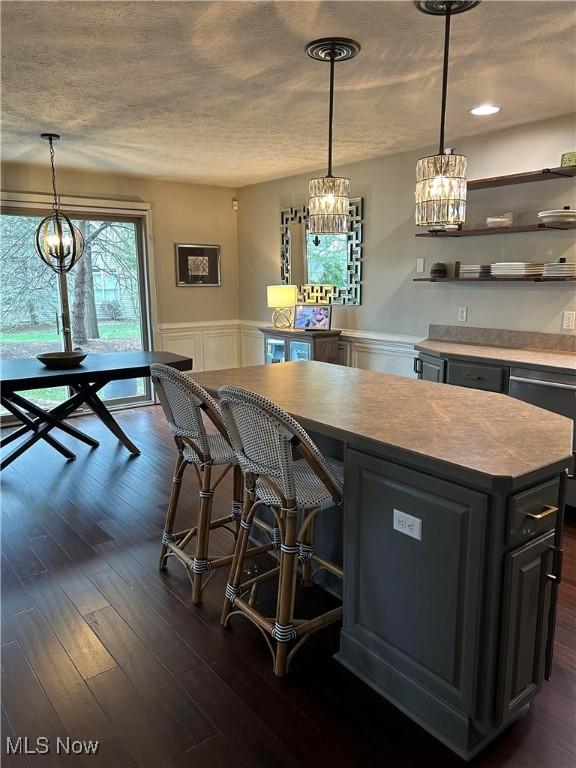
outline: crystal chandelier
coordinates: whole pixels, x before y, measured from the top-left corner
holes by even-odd
[[[40,258],[54,271],[61,274],[69,272],[82,255],[84,248],[84,239],[82,233],[74,226],[70,220],[60,209],[60,203],[56,188],[55,165],[54,159],[55,155],[53,143],[61,138],[58,134],[48,133],[42,133],[41,138],[49,141],[53,198],[53,212],[41,221],[35,232],[35,249]]]
[[[349,199],[350,179],[332,176],[333,116],[334,110],[334,70],[336,61],[344,61],[354,58],[360,50],[360,45],[353,40],[345,38],[323,38],[310,42],[306,47],[306,53],[315,60],[330,62],[329,116],[328,137],[328,168],[326,177],[313,178],[309,182],[309,199],[308,230],[315,234],[332,234],[347,233],[349,228]]]
[[[445,149],[445,124],[447,92],[450,31],[451,17],[455,14],[464,12],[478,5],[480,0],[422,0],[415,3],[418,9],[427,14],[445,16],[445,31],[439,151],[437,155],[420,158],[416,166],[415,219],[417,225],[427,227],[431,230],[441,230],[455,228],[464,223],[466,215],[467,176],[467,159],[464,155],[456,154],[453,149]]]

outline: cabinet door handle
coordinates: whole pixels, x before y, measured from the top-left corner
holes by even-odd
[[[554,506],[546,506],[542,512],[537,514],[533,513],[525,513],[526,517],[536,520],[541,520],[548,517],[553,515],[558,512],[558,507]]]
[[[509,378],[511,382],[516,382],[557,389],[563,389],[572,391],[576,391],[576,385],[568,384],[552,381],[548,381],[536,379],[533,379],[512,375]]]
[[[421,365],[422,361],[420,358],[416,357],[415,356],[414,361],[413,369],[416,374],[418,374],[422,373],[422,369]]]
[[[477,376],[470,374],[466,374],[465,373],[464,378],[469,379],[476,381],[480,381],[483,380],[484,377],[476,375]]]

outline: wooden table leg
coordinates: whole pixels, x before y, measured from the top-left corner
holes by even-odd
[[[7,399],[4,395],[1,399],[4,407],[17,418],[23,422],[23,427],[19,428],[2,440],[0,442],[3,446],[29,431],[36,432],[41,418],[32,419],[29,414],[21,410]],[[43,439],[54,448],[68,459],[71,460],[76,458],[74,453],[55,438],[48,434],[44,434]]]
[[[76,455],[65,446],[54,438],[48,435],[41,434],[37,432],[21,443],[5,457],[0,462],[0,470],[5,468],[21,455],[39,440],[43,439],[65,457],[69,460],[76,460]]]
[[[12,403],[25,409],[36,416],[35,426],[28,428],[36,430],[41,422],[45,422],[51,425],[51,428],[57,428],[93,447],[99,447],[99,442],[95,439],[74,427],[64,422],[64,419],[68,417],[72,411],[77,409],[83,402],[83,398],[79,398],[75,396],[60,404],[49,411],[46,411],[32,403],[16,393],[13,393],[9,396]]]
[[[85,392],[85,402],[102,422],[133,455],[140,455],[141,451],[130,439],[115,420],[96,393],[100,389],[107,383],[107,381],[96,384],[86,385],[73,385],[73,389],[78,392]]]
[[[77,458],[73,452],[51,435],[47,434],[54,429],[59,429],[93,447],[97,447],[99,442],[64,421],[72,412],[85,403],[102,422],[133,455],[140,455],[140,451],[121,428],[96,393],[109,382],[100,377],[96,382],[86,385],[70,385],[75,394],[64,402],[47,411],[34,404],[15,392],[2,393],[1,401],[5,408],[24,424],[1,440],[0,445],[6,445],[30,431],[34,433],[0,461],[0,470],[6,467],[38,441],[43,439],[68,459]]]
[[[34,432],[29,438],[24,440],[12,451],[0,461],[0,469],[4,469],[39,440],[43,439],[66,458],[72,460],[76,458],[75,454],[55,438],[48,434],[52,429],[58,428],[85,442],[94,447],[99,445],[98,441],[69,425],[63,423],[63,419],[84,402],[86,393],[77,393],[67,400],[47,412],[16,393],[6,393],[2,392],[1,401],[7,410],[23,422],[23,426],[3,439],[1,445],[6,445],[29,431]],[[34,414],[35,418],[30,417],[29,413]]]

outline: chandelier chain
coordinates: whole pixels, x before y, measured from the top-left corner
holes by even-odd
[[[56,189],[55,159],[55,152],[52,138],[48,138],[49,146],[51,169],[51,174],[53,194],[54,199],[53,208],[56,212],[60,209],[60,205]]]

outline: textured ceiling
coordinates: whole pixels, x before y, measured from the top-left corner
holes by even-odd
[[[48,150],[37,134],[50,130],[63,134],[56,161],[63,166],[236,186],[315,169],[325,165],[328,67],[305,56],[304,44],[311,39],[335,34],[355,38],[363,45],[359,57],[336,68],[335,164],[345,163],[437,142],[443,20],[418,13],[412,2],[90,2],[2,2],[2,55],[3,159],[45,164]],[[574,2],[484,0],[478,8],[453,19],[447,140],[575,111],[575,6]],[[476,118],[468,114],[469,107],[485,101],[501,104],[504,110],[494,117]]]

